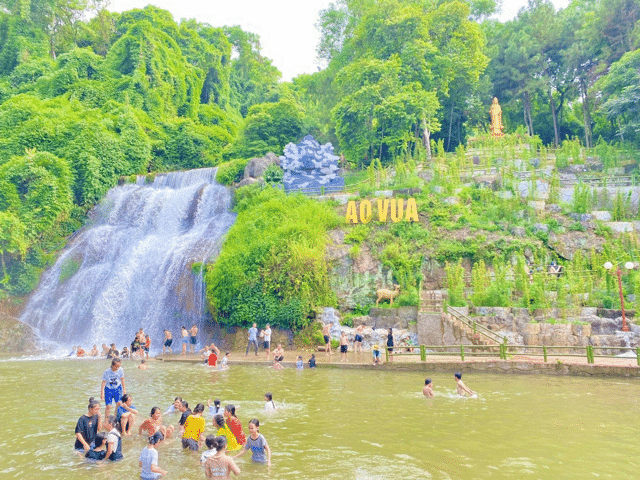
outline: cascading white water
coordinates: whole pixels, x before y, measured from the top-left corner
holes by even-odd
[[[230,211],[231,197],[228,189],[215,183],[216,168],[206,168],[157,176],[152,184],[145,185],[145,177],[139,177],[137,183],[113,188],[93,211],[91,223],[75,236],[52,268],[46,272],[20,320],[35,327],[43,340],[49,340],[62,345],[89,345],[115,342],[119,349],[131,342],[136,331],[141,327],[152,336],[152,348],[160,346],[164,327],[174,333],[174,347],[180,349],[180,326],[203,325],[204,291],[201,269],[192,270],[193,263],[209,261],[219,253],[223,236],[236,219]]]

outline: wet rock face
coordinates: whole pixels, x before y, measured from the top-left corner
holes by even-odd
[[[8,317],[0,315],[0,353],[21,353],[35,350],[36,337],[30,326]]]
[[[280,165],[280,160],[274,153],[270,152],[263,157],[252,158],[248,163],[244,171],[244,185],[249,184],[248,179],[256,179],[261,178],[269,165],[273,164]]]

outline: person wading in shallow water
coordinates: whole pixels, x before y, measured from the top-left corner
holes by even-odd
[[[116,403],[116,411],[120,405],[123,394],[126,394],[126,386],[124,376],[124,372],[121,366],[121,361],[118,357],[112,359],[111,367],[105,371],[102,377],[101,392],[101,397],[105,402],[106,406],[105,411],[105,422],[108,417],[112,403]]]

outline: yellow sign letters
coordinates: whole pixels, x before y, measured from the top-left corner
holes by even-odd
[[[376,199],[377,213],[379,222],[386,222],[388,217],[396,224],[404,219],[406,222],[413,221],[418,222],[418,216],[416,200],[413,198],[408,198],[405,211],[404,199],[386,199]],[[364,200],[359,203],[359,209],[355,201],[349,201],[347,205],[347,210],[345,219],[347,223],[357,224],[361,223],[365,224],[372,220],[373,216],[373,208],[371,200]]]

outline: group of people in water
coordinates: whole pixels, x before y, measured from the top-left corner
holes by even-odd
[[[183,449],[198,452],[206,446],[207,450],[201,453],[200,462],[207,478],[228,479],[233,472],[236,476],[240,471],[234,460],[251,450],[253,461],[271,466],[271,450],[265,438],[259,431],[260,423],[256,418],[249,421],[248,428],[249,436],[245,435],[234,405],[229,404],[222,408],[220,400],[207,401],[208,413],[213,418],[214,434],[205,435],[206,422],[203,416],[205,409],[203,402],[190,409],[188,402],[176,396],[174,401],[163,414],[158,406],[153,407],[149,415],[138,427],[138,434],[148,437],[148,444],[139,455],[139,465],[141,469],[141,479],[154,480],[167,473],[158,464],[158,447],[171,438],[179,430]],[[75,430],[75,449],[91,461],[116,461],[124,458],[121,438],[134,435],[137,418],[141,414],[133,403],[133,397],[126,390],[126,384],[121,358],[112,358],[110,367],[103,373],[100,400],[90,397],[87,412],[78,419]],[[164,424],[163,415],[178,412],[181,416],[177,426]],[[264,397],[266,410],[272,410],[276,407],[271,393],[267,392]],[[104,420],[101,414],[101,400],[105,405]],[[115,414],[110,416],[111,408],[115,403]],[[233,457],[227,454],[235,451]]]
[[[148,358],[151,344],[151,336],[145,333],[142,327],[136,333],[134,339],[131,343],[130,347],[124,346],[119,352],[115,343],[111,343],[109,347],[103,342],[101,352],[96,344],[88,353],[80,346],[74,346],[69,356],[74,357],[92,357],[99,358],[99,357],[111,359],[116,358]]]
[[[454,373],[454,378],[456,382],[456,389],[457,395],[462,396],[472,396],[477,394],[467,387],[462,380],[462,374],[459,372]],[[430,378],[425,378],[425,384],[423,388],[423,395],[426,397],[434,397],[433,384]]]
[[[91,350],[87,352],[80,346],[74,346],[69,356],[73,357],[118,358],[148,358],[151,345],[151,336],[145,333],[141,327],[129,346],[125,346],[119,351],[114,342],[107,346],[103,342],[101,352],[97,345],[93,345]],[[182,344],[182,354],[186,354],[189,349],[189,353],[195,353],[195,349],[197,342],[198,327],[194,324],[189,330],[184,326],[181,327]],[[170,330],[165,329],[162,353],[172,353],[173,335]]]

